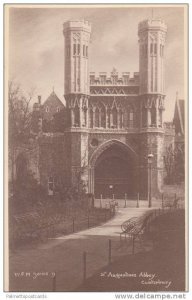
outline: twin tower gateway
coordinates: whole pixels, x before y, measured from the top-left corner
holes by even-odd
[[[149,180],[151,185],[151,192],[154,197],[162,192],[163,180],[163,169],[164,135],[163,116],[165,95],[164,90],[164,50],[167,28],[164,22],[158,19],[152,19],[140,22],[138,27],[139,47],[139,72],[130,77],[130,73],[126,72],[119,75],[115,68],[110,75],[104,72],[99,73],[97,77],[95,73],[89,73],[89,53],[91,29],[90,23],[84,20],[70,21],[64,23],[63,32],[64,36],[65,78],[65,96],[67,113],[69,120],[64,136],[63,145],[66,150],[63,158],[67,163],[63,175],[66,185],[79,185],[79,178],[89,193],[93,193],[96,198],[101,196],[105,198],[112,197],[116,198],[133,197],[140,193],[141,197],[146,198],[149,192]]]
[[[64,40],[65,81],[64,85],[66,106],[64,107],[66,119],[65,125],[60,131],[52,133],[38,133],[38,158],[33,160],[38,179],[42,185],[48,188],[48,194],[53,195],[65,188],[73,187],[79,191],[82,187],[89,193],[94,194],[96,198],[111,198],[120,199],[127,198],[134,199],[139,192],[141,199],[156,197],[162,192],[164,173],[163,155],[167,137],[163,122],[164,100],[164,52],[165,38],[167,29],[165,24],[160,20],[153,19],[141,22],[138,27],[139,45],[139,72],[134,73],[131,77],[129,72],[118,73],[114,68],[110,74],[102,72],[97,75],[89,72],[89,55],[91,28],[90,22],[84,21],[70,21],[65,23],[63,28]],[[54,103],[60,103],[54,92],[52,96],[46,104],[51,101],[57,101],[50,104],[50,109],[54,108]],[[43,114],[49,114],[46,109]],[[41,104],[36,104],[37,109]]]

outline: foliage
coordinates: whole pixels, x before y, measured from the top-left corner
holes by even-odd
[[[44,119],[43,122],[43,132],[64,132],[65,128],[66,130],[67,122],[67,116],[66,111],[67,110],[63,109],[59,112],[55,113],[52,120],[48,120]]]
[[[56,113],[53,118],[53,128],[54,132],[64,132],[65,129],[67,125],[67,116],[66,111],[67,110],[63,109],[61,111]]]
[[[27,135],[28,137],[30,130],[31,113],[31,109],[30,105],[32,100],[33,92],[29,92],[28,96],[24,96],[23,92],[21,90],[20,86],[16,84],[12,81],[9,82],[8,93],[8,104],[9,109],[8,113],[9,117],[9,140],[11,145],[20,141],[26,140],[25,139]]]
[[[30,209],[35,207],[36,204],[44,199],[45,199],[46,195],[44,188],[41,186],[30,172],[27,172],[22,178],[18,177],[10,187],[10,195],[11,193],[10,202],[10,207],[13,213],[17,212],[15,211],[23,212]],[[14,191],[12,188],[13,184],[14,186]]]
[[[23,92],[21,90],[20,86],[10,80],[8,88],[8,107],[9,129],[9,161],[11,169],[12,185],[14,181],[14,169],[16,161],[16,151],[18,147],[27,142],[30,136],[31,108],[30,106],[32,99],[33,92],[29,92],[28,96],[24,96]]]
[[[180,183],[184,181],[184,176],[185,164],[184,159],[185,161],[184,145],[179,144],[175,146],[174,147],[171,143],[166,149],[166,152],[164,156],[164,164],[166,173],[165,182],[167,184]]]

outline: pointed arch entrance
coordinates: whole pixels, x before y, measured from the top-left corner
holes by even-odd
[[[99,198],[101,194],[103,198],[113,198],[113,194],[115,199],[123,199],[127,193],[127,197],[131,198],[135,196],[137,192],[137,155],[135,151],[127,145],[119,141],[115,140],[111,140],[104,143],[97,148],[94,152],[90,159],[89,164],[89,192],[94,193],[95,197]]]

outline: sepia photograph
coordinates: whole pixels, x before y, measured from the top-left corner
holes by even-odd
[[[5,142],[4,257],[4,292],[188,292],[188,113],[188,24],[188,4],[121,4],[76,4],[70,5],[4,4],[4,72]]]

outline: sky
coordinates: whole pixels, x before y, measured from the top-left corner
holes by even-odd
[[[63,23],[71,19],[84,19],[90,21],[92,25],[92,30],[90,47],[89,52],[89,72],[111,72],[114,67],[119,72],[139,72],[138,40],[137,31],[139,21],[153,17],[163,19],[168,27],[165,51],[165,93],[166,95],[164,121],[171,121],[173,117],[173,112],[175,103],[176,93],[177,91],[180,99],[184,99],[184,12],[183,7],[153,7],[153,11],[150,6],[140,7],[104,7],[96,8],[91,6],[69,7],[59,8],[57,7],[45,8],[24,7],[10,8],[9,21],[9,79],[19,83],[24,91],[27,92],[33,89],[35,98],[41,94],[43,102],[49,96],[53,89],[60,99],[63,100],[64,90],[64,50]]]

